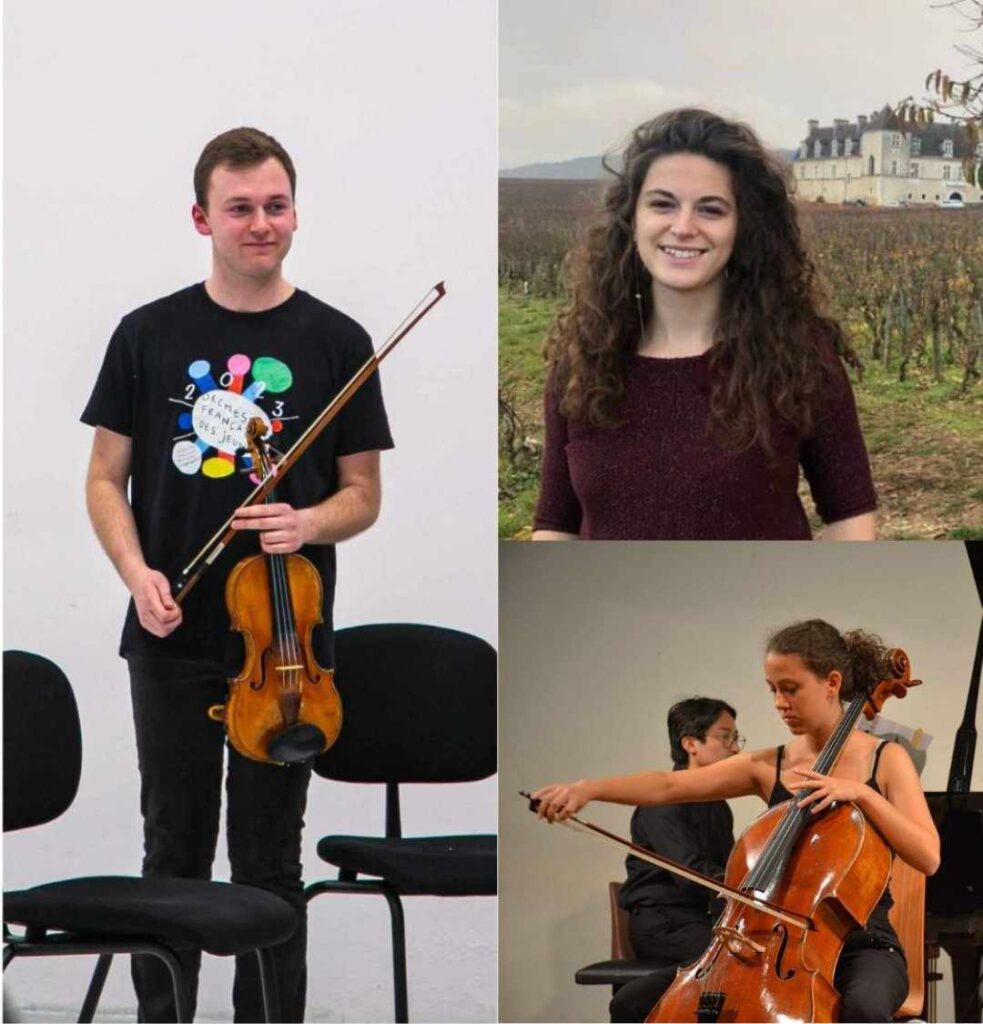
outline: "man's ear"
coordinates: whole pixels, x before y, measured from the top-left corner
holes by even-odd
[[[210,236],[212,233],[205,210],[197,203],[192,206],[192,218],[195,229],[198,233],[204,236]]]

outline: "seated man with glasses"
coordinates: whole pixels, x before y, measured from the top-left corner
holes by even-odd
[[[652,961],[654,974],[627,984],[617,991],[610,1006],[612,1022],[643,1021],[675,976],[677,967],[699,958],[711,941],[711,928],[719,910],[711,893],[698,885],[631,855],[626,858],[627,878],[620,892],[620,904],[629,914],[629,934],[636,957]],[[732,814],[725,800],[698,803],[636,808],[631,821],[631,841],[708,876],[723,878],[726,862],[734,843]],[[677,702],[668,712],[668,729],[674,770],[685,770],[711,764],[737,753],[745,745],[735,726],[736,711],[724,701],[700,697]]]

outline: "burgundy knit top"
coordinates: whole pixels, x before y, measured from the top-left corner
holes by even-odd
[[[758,445],[742,452],[729,451],[708,435],[710,352],[695,357],[655,358],[633,355],[629,360],[620,428],[597,428],[566,420],[559,412],[555,389],[547,385],[545,404],[545,443],[541,487],[534,528],[577,534],[583,539],[811,539],[811,531],[797,492],[801,464],[823,522],[830,523],[875,510],[877,502],[850,383],[840,360],[832,356],[812,435],[804,438],[784,423],[772,429],[773,460]]]

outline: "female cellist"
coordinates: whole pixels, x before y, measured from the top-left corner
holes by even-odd
[[[649,772],[545,786],[532,795],[539,801],[538,814],[550,821],[567,819],[593,799],[632,805],[654,805],[723,799],[758,794],[770,807],[794,797],[817,813],[835,802],[853,802],[876,827],[893,852],[918,871],[933,875],[940,862],[939,839],[914,767],[903,747],[855,730],[850,735],[830,776],[811,771],[811,766],[844,713],[842,702],[879,681],[885,650],[878,637],[858,630],[843,634],[823,620],[807,620],[779,630],[768,641],[764,663],[766,683],[773,696],[774,706],[793,737],[786,745],[743,753],[688,772]],[[887,889],[864,928],[849,934],[836,970],[835,986],[841,997],[840,1021],[890,1021],[907,994],[907,969],[900,943],[887,918],[893,901]]]

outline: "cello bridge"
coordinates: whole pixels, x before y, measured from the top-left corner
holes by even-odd
[[[765,952],[765,947],[735,929],[725,926],[718,926],[714,928],[714,935],[721,939],[727,950],[738,957],[742,956],[752,958]]]

